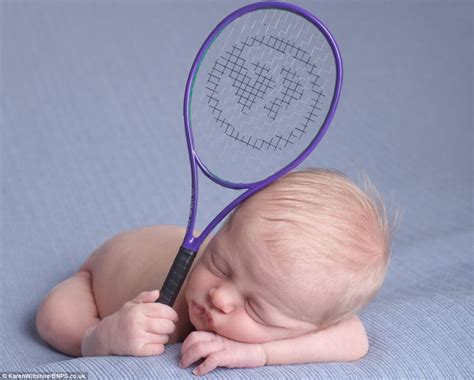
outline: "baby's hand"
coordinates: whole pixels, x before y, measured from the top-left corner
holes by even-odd
[[[202,358],[206,358],[204,362],[192,371],[196,375],[202,375],[207,373],[219,366],[233,368],[237,367],[241,368],[245,367],[250,368],[264,366],[266,362],[266,354],[260,344],[246,343],[235,341],[221,336],[211,332],[199,331],[193,331],[185,340],[182,345],[181,350],[182,357],[180,363],[181,368],[185,368]]]
[[[164,352],[164,345],[169,341],[169,335],[173,333],[175,329],[175,324],[179,318],[176,311],[169,306],[155,302],[159,295],[159,290],[145,291],[141,293],[131,301],[127,302],[115,313],[103,319],[105,323],[103,340],[106,344],[109,353],[113,355],[121,355],[144,356],[159,355]]]

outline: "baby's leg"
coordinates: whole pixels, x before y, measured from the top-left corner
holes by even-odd
[[[87,270],[83,270],[84,265],[80,271],[59,284],[51,290],[39,308],[36,317],[36,323],[37,329],[41,337],[53,347],[62,352],[72,356],[81,356],[81,344],[82,338],[87,330],[100,322],[98,311],[94,299],[92,288],[92,280],[91,273]]]

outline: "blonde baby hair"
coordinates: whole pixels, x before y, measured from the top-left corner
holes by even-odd
[[[339,283],[340,292],[334,304],[317,323],[323,328],[330,326],[356,313],[370,302],[381,289],[390,259],[392,233],[397,223],[398,215],[394,218],[394,223],[389,223],[384,203],[380,194],[366,175],[362,175],[362,187],[360,188],[345,175],[339,171],[327,169],[308,169],[287,174],[243,203],[235,212],[244,207],[251,207],[260,217],[262,226],[260,238],[266,246],[273,269],[288,277],[288,273],[292,273],[294,277],[305,277],[310,286],[309,295],[313,289],[333,291]],[[328,275],[320,276],[312,276],[316,267]]]

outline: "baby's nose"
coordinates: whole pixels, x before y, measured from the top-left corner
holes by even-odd
[[[234,306],[231,298],[229,292],[222,288],[214,288],[209,291],[210,297],[213,305],[222,312],[226,314],[230,313],[234,310]]]

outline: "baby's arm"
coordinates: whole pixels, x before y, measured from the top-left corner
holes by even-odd
[[[188,336],[181,347],[182,358],[179,365],[184,368],[202,358],[207,358],[192,372],[197,375],[204,375],[219,366],[232,368],[239,367],[260,367],[265,365],[284,364],[293,364],[340,361],[353,361],[361,358],[368,352],[368,340],[364,327],[356,315],[324,330],[295,337],[263,343],[246,343],[230,340],[214,333],[202,331],[195,331]]]
[[[324,330],[303,335],[295,338],[291,338],[263,343],[261,344],[266,356],[266,365],[281,364],[291,364],[321,362],[350,361],[354,361],[364,357],[368,350],[368,339],[363,325],[358,317],[355,315],[350,318],[343,321]]]
[[[38,331],[41,337],[52,346],[62,352],[72,356],[127,355],[141,356],[158,355],[164,351],[164,344],[168,342],[169,337],[174,331],[176,322],[178,317],[175,310],[166,305],[153,302],[159,297],[159,291],[143,292],[130,301],[125,303],[118,311],[100,320],[94,299],[90,272],[82,270],[58,285],[50,292],[38,310],[36,321]]]

